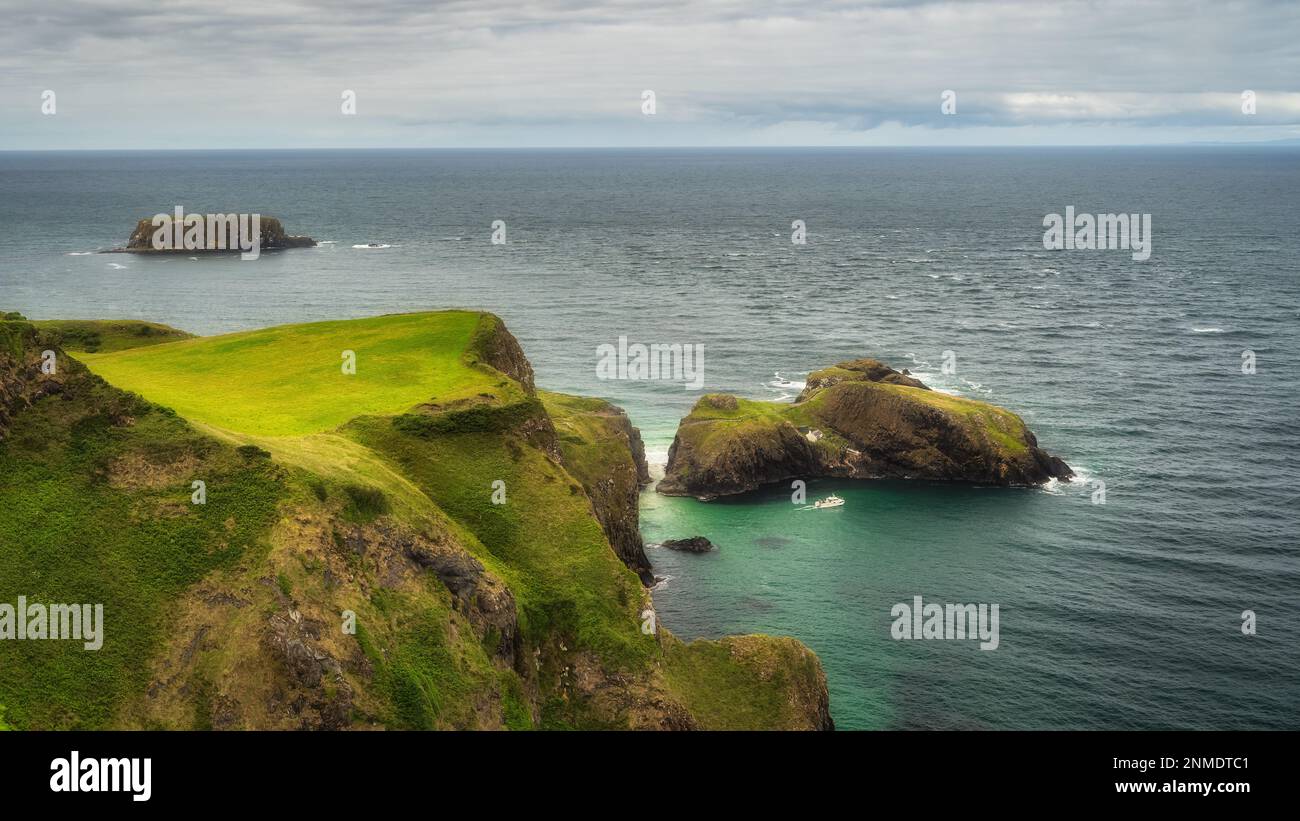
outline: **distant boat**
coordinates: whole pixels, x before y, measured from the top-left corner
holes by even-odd
[[[814,504],[815,509],[831,508],[841,506],[845,504],[845,500],[833,494],[824,499],[816,501]]]

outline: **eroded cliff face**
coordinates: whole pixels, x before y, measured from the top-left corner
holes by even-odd
[[[549,416],[555,423],[565,466],[582,484],[592,502],[594,512],[618,557],[648,586],[655,582],[639,528],[639,497],[641,488],[650,481],[643,445],[639,432],[622,409],[601,400],[546,393],[543,397]]]
[[[37,331],[31,324],[20,320],[0,321],[0,440],[4,439],[15,415],[42,397],[60,391],[63,383],[60,379],[41,379],[41,349],[36,343]]]
[[[810,375],[806,389],[793,405],[747,401],[724,395],[704,396],[679,426],[659,493],[706,498],[741,493],[769,484],[799,478],[917,478],[1009,486],[1034,485],[1053,479],[1068,479],[1074,474],[1062,460],[1043,451],[1020,417],[1002,408],[931,391],[917,379],[868,358],[841,364]]]
[[[431,719],[436,727],[499,729],[507,722],[496,676],[528,676],[513,593],[446,530],[415,532],[382,518],[365,525],[347,521],[344,501],[327,499],[321,504],[306,504],[281,520],[270,535],[272,547],[265,564],[215,573],[186,593],[177,609],[176,624],[154,664],[146,694],[124,711],[124,721],[133,726],[196,726],[214,729],[344,729],[394,725],[389,700],[419,681],[406,678],[389,659],[412,651],[407,633],[422,624],[447,630],[437,643],[481,666],[476,675],[457,684],[477,683],[485,692]]]
[[[490,314],[484,314],[470,344],[469,356],[491,367],[518,382],[529,396],[535,395],[534,373],[532,367],[517,340],[507,329],[499,318]]]

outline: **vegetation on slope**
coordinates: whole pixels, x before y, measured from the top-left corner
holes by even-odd
[[[565,468],[580,481],[593,503],[596,515],[619,558],[648,585],[654,584],[654,579],[639,528],[639,496],[641,488],[650,481],[641,435],[622,410],[601,399],[542,392],[540,397],[554,425]]]
[[[0,423],[0,535],[7,558],[0,594],[106,603],[105,649],[91,654],[68,642],[6,642],[0,648],[0,702],[13,726],[279,728],[826,727],[825,686],[814,657],[795,642],[749,636],[721,655],[716,643],[681,644],[654,624],[649,594],[614,552],[587,488],[638,479],[629,440],[612,410],[576,398],[534,395],[531,367],[495,316],[448,312],[289,327],[84,356],[111,387],[66,360],[57,391],[36,366],[34,330],[26,325],[0,335],[0,373],[8,430]],[[207,479],[207,505],[189,504],[190,479]],[[357,352],[357,374],[343,374],[335,358],[343,348]],[[728,706],[717,687],[731,688],[752,707]],[[44,514],[47,498],[60,506],[56,516]]]
[[[817,657],[808,648],[793,639],[753,635],[727,637],[716,641],[700,640],[685,644],[672,637],[665,641],[669,686],[680,696],[692,714],[699,717],[703,730],[739,730],[762,726],[778,729],[822,729],[831,725],[824,675]]]
[[[258,550],[274,521],[282,471],[267,460],[243,457],[232,448],[198,435],[171,412],[109,387],[64,357],[60,389],[17,416],[0,446],[0,540],[5,555],[0,565],[0,601],[16,606],[19,594],[32,603],[103,604],[105,632],[102,649],[87,652],[78,641],[6,641],[0,644],[0,703],[7,705],[7,721],[18,727],[111,727],[118,703],[147,684],[148,667],[142,665],[166,630],[166,606],[177,595],[216,568],[228,567]],[[214,490],[204,506],[191,504],[191,480],[204,479]]]
[[[43,320],[32,323],[52,343],[71,353],[110,353],[128,349],[155,345],[192,338],[190,334],[163,324],[133,320]]]

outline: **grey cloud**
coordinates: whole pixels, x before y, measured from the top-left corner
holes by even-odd
[[[639,144],[704,133],[742,143],[790,124],[865,137],[887,124],[931,130],[957,140],[970,129],[1095,127],[1230,132],[1237,138],[1295,136],[1300,122],[1300,4],[1247,0],[1228,6],[1209,2],[1104,0],[1047,3],[1019,0],[976,2],[751,2],[538,0],[520,7],[503,0],[430,4],[424,0],[293,2],[62,2],[11,0],[0,36],[0,147],[85,147],[88,128],[115,147],[156,145],[217,146],[202,134],[234,135],[240,145],[396,144],[423,128],[434,142],[473,133],[477,139],[527,145],[531,138],[582,143],[591,129]],[[653,133],[641,127],[640,92],[654,88],[660,102]],[[41,120],[38,94],[47,87],[59,93],[61,120]],[[1248,87],[1260,93],[1258,114],[1244,119],[1234,97]],[[958,116],[940,115],[939,93],[946,88],[958,91]],[[358,117],[339,116],[340,90],[357,91]]]

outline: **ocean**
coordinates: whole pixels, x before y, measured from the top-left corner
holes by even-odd
[[[682,639],[754,632],[794,635],[819,653],[829,677],[832,713],[840,728],[1300,728],[1300,422],[1300,235],[1296,232],[1300,148],[1173,148],[134,152],[0,153],[0,307],[36,318],[141,318],[208,335],[275,324],[449,307],[484,308],[505,318],[547,389],[605,397],[625,408],[642,431],[652,462],[663,464],[678,420],[704,391],[790,402],[810,371],[850,358],[874,356],[943,390],[996,403],[1023,415],[1044,448],[1073,465],[1080,480],[1038,489],[977,488],[918,482],[809,482],[810,499],[836,492],[848,501],[838,510],[797,511],[786,486],[710,503],[643,493],[642,528],[648,542],[703,534],[719,547],[703,556],[650,547],[659,620]],[[259,212],[324,242],[317,248],[266,254],[256,260],[94,254],[123,244],[137,220],[179,205],[189,212]],[[920,595],[926,602],[998,604],[1000,646],[981,651],[978,641],[894,640],[891,609]],[[1152,256],[1140,262],[1123,250],[1044,250],[1044,215],[1076,212],[1151,214]],[[672,381],[599,380],[596,349],[623,336],[631,342],[704,345],[703,390]],[[807,244],[791,243],[794,220],[806,225]],[[1256,614],[1256,635],[1241,632],[1246,610]],[[491,243],[495,220],[505,222],[505,243]]]

